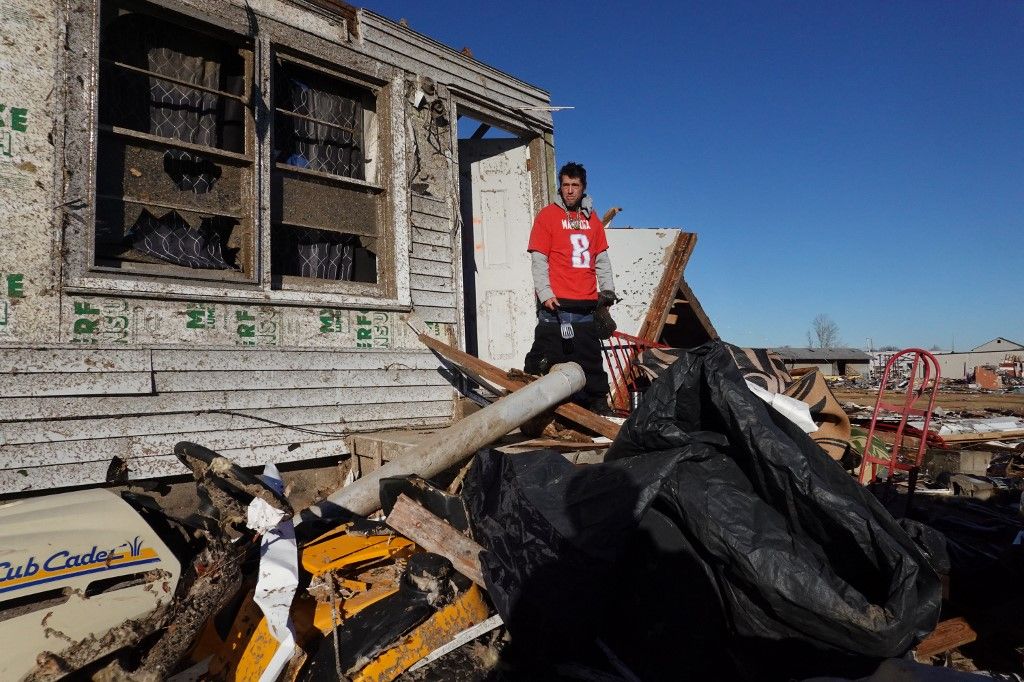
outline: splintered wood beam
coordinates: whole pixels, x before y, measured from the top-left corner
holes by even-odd
[[[517,391],[528,384],[510,379],[506,372],[484,361],[425,334],[419,334],[418,338],[425,345],[461,367],[471,374],[475,374],[487,382],[509,391]],[[554,411],[558,415],[574,423],[598,434],[614,440],[619,431],[619,425],[573,403],[566,403],[556,407]]]
[[[484,548],[471,539],[463,535],[453,527],[402,493],[385,521],[388,525],[427,551],[441,555],[450,560],[455,569],[470,579],[482,588],[486,589],[479,557]]]
[[[658,342],[683,278],[683,272],[696,244],[697,235],[693,233],[679,232],[673,244],[671,253],[637,336],[645,341]]]
[[[923,660],[973,642],[977,640],[977,634],[963,618],[958,617],[938,623],[934,631],[918,644],[914,651],[915,657],[919,660]]]
[[[606,212],[603,216],[601,220],[602,223],[606,228],[610,222],[623,210],[621,207],[613,207]]]

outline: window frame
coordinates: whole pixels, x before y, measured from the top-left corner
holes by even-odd
[[[237,271],[191,268],[170,263],[140,263],[125,260],[119,268],[96,263],[95,233],[96,217],[100,200],[119,201],[155,209],[218,214],[220,213],[144,201],[136,197],[126,200],[127,194],[100,196],[98,182],[94,182],[89,247],[91,252],[86,263],[90,272],[125,277],[155,277],[237,284],[255,284],[259,282],[258,251],[260,226],[255,206],[251,189],[257,181],[258,169],[256,126],[251,105],[256,69],[255,44],[247,44],[246,37],[228,29],[219,29],[211,24],[191,22],[159,6],[145,6],[141,13],[161,20],[184,25],[192,32],[207,36],[238,51],[243,60],[243,91],[236,96],[203,86],[190,85],[177,79],[156,74],[157,79],[179,84],[184,87],[200,91],[213,91],[241,102],[243,109],[243,148],[240,153],[99,122],[99,111],[102,62],[113,63],[101,56],[102,27],[97,28],[95,149],[92,158],[98,174],[100,140],[105,137],[140,147],[152,145],[195,152],[206,156],[217,162],[247,167],[239,184],[239,218],[249,224],[247,234],[243,235],[247,257],[244,267]],[[129,65],[127,70],[145,74],[156,73]],[[122,1],[110,3],[124,9],[129,3]],[[97,8],[98,22],[102,21],[102,8]],[[187,205],[187,198],[178,203]]]
[[[275,64],[278,59],[289,62],[365,91],[373,97],[375,105],[372,116],[377,130],[376,139],[372,145],[375,180],[363,180],[290,165],[272,159],[268,177],[273,181],[273,174],[287,174],[377,194],[377,283],[308,278],[292,275],[276,275],[277,285],[274,291],[315,291],[342,294],[351,292],[368,296],[385,296],[388,282],[387,264],[394,261],[393,247],[386,228],[390,218],[389,190],[380,181],[380,176],[386,172],[387,164],[381,162],[382,140],[385,136],[382,130],[388,125],[381,122],[381,108],[386,109],[391,96],[385,86],[348,74],[337,68],[300,56],[286,46],[275,43],[272,47],[270,75],[271,81],[269,100],[276,103]],[[368,147],[366,129],[369,122],[364,109],[362,120],[364,148]],[[273,224],[267,226],[273,235]],[[270,131],[272,147],[274,131]],[[274,105],[275,117],[278,111]]]
[[[254,145],[251,185],[241,189],[251,197],[253,268],[246,279],[222,277],[224,273],[169,265],[175,272],[132,272],[95,265],[95,221],[97,197],[98,103],[100,28],[100,2],[94,3],[89,12],[65,14],[68,47],[58,70],[65,77],[66,123],[61,143],[66,171],[58,209],[62,212],[62,290],[68,293],[173,298],[202,301],[368,308],[405,311],[411,309],[409,254],[411,239],[406,152],[405,74],[402,70],[361,54],[344,43],[344,33],[319,35],[304,24],[317,18],[297,5],[279,16],[256,15],[237,5],[219,2],[216,15],[196,0],[147,0],[130,3],[133,8],[215,35],[251,41],[251,65],[244,92],[251,93],[251,104],[246,107],[246,147]],[[294,277],[278,288],[272,285],[270,266],[270,189],[273,119],[272,75],[274,55],[281,53],[304,66],[310,65],[376,96],[377,156],[386,162],[377,164],[377,183],[345,178],[346,182],[382,193],[378,240],[382,253],[377,253],[377,284]]]

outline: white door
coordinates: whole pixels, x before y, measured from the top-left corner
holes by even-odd
[[[536,316],[529,255],[526,250],[534,215],[530,177],[527,165],[529,154],[526,142],[521,139],[500,138],[496,139],[464,139],[459,141],[460,185],[463,222],[464,288],[466,299],[467,347],[480,358],[503,369],[523,367],[523,359],[532,344]]]

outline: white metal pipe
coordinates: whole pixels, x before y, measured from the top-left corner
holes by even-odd
[[[307,519],[309,514],[319,517],[330,517],[332,508],[339,507],[365,516],[380,508],[379,483],[382,478],[416,474],[427,479],[457,464],[478,450],[566,399],[584,387],[585,376],[581,367],[575,363],[564,363],[554,366],[548,374],[473,414],[438,432],[431,438],[411,447],[400,456],[371,473],[358,479],[329,496],[326,500],[311,506],[301,514]]]

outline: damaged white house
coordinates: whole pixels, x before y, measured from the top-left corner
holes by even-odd
[[[456,395],[406,321],[413,315],[432,334],[502,367],[520,366],[532,338],[534,303],[526,245],[533,214],[549,201],[556,179],[549,94],[390,20],[336,0],[83,0],[64,3],[15,0],[0,7],[9,38],[0,44],[0,285],[0,495],[184,473],[172,451],[176,441],[192,440],[248,466],[336,458],[349,452],[349,436],[365,431],[446,425],[455,417]],[[680,276],[697,237],[673,230],[614,237],[609,240],[623,255],[618,269],[627,333],[639,329],[663,268],[680,281],[663,282],[664,307],[656,326],[693,322],[690,345],[716,335]]]
[[[489,334],[504,335],[530,283],[502,276],[510,258],[527,258],[508,231],[510,220],[525,220],[548,200],[553,174],[552,124],[547,93],[382,17],[333,0],[143,1],[97,0],[67,3],[14,1],[0,7],[5,32],[17,39],[0,42],[0,239],[0,494],[182,472],[171,451],[176,440],[192,439],[249,465],[337,456],[346,452],[345,435],[363,430],[445,424],[453,418],[454,393],[405,322],[413,310],[438,337],[473,348],[490,347]],[[464,279],[461,207],[477,224],[481,266]],[[483,124],[474,139],[458,140],[456,121],[464,115]],[[467,301],[493,307],[486,324],[479,324]],[[485,138],[486,125],[510,132],[512,137]],[[469,255],[478,241],[466,232]]]

